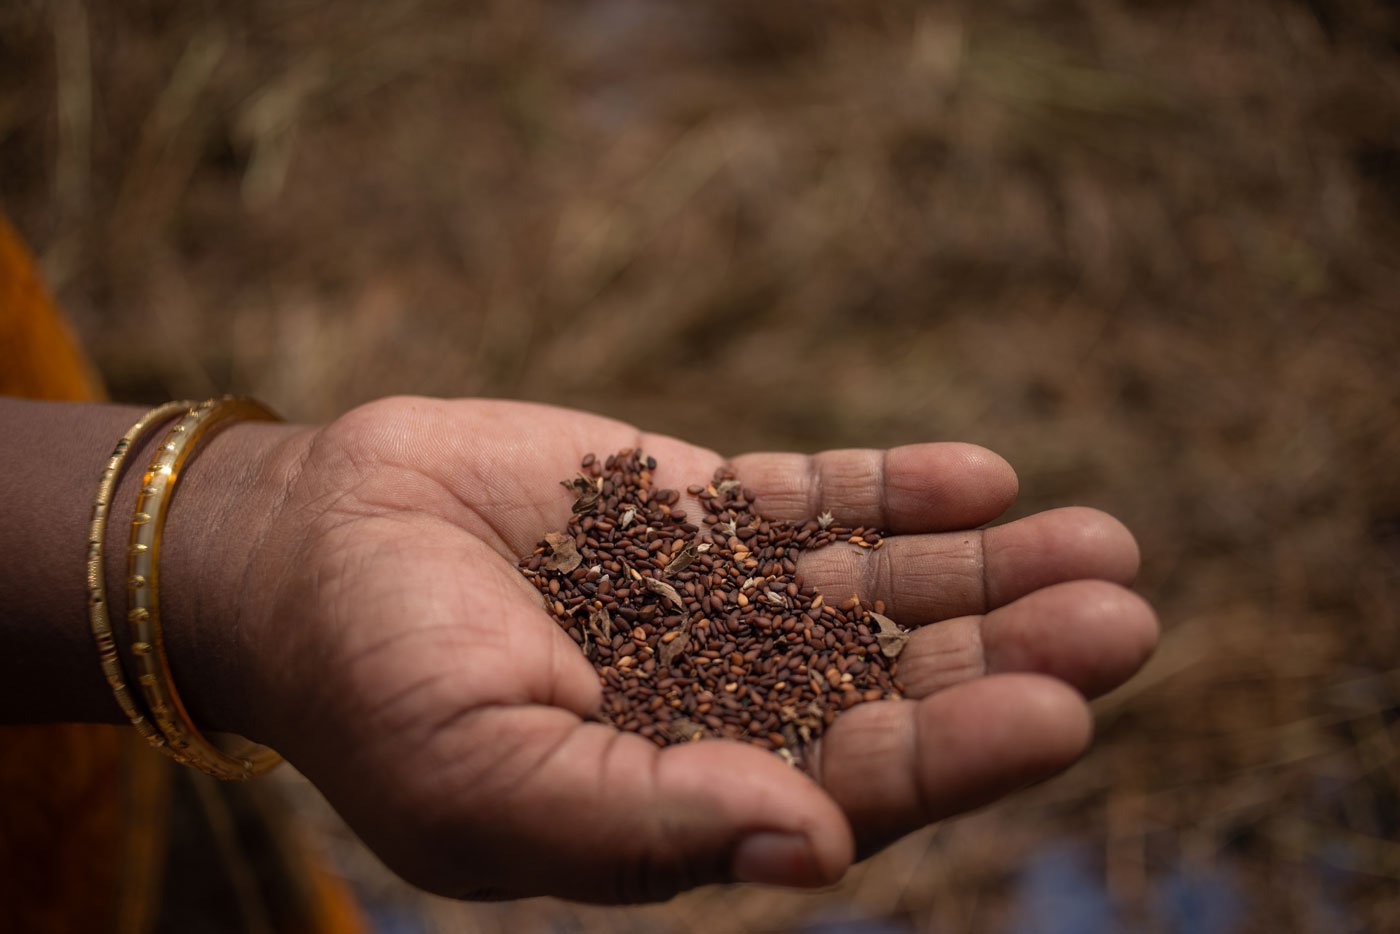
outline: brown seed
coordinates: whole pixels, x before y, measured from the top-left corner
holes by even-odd
[[[880,652],[857,597],[838,610],[796,579],[797,560],[803,550],[857,538],[876,547],[883,539],[873,528],[844,529],[829,520],[796,524],[771,521],[753,512],[753,498],[725,468],[716,472],[713,484],[686,487],[704,513],[702,526],[686,523],[679,490],[652,487],[655,460],[627,449],[598,462],[596,455],[568,485],[581,498],[564,534],[578,550],[561,576],[540,573],[552,551],[542,543],[520,562],[531,582],[545,594],[559,624],[594,664],[604,688],[604,717],[619,728],[638,732],[660,745],[719,734],[779,750],[791,763],[804,764],[806,751],[842,709],[858,701],[894,696],[895,659]],[[652,726],[679,722],[688,716],[693,727]],[[605,635],[602,620],[617,631]]]

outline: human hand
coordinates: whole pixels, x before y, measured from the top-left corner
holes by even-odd
[[[1139,667],[1156,641],[1156,620],[1147,604],[1124,588],[1138,568],[1137,545],[1119,522],[1089,509],[1059,509],[979,532],[1015,498],[1016,476],[1000,457],[966,444],[928,444],[878,451],[743,455],[730,462],[769,518],[802,520],[829,509],[842,524],[878,526],[890,535],[878,553],[841,545],[802,555],[799,574],[825,594],[884,600],[891,616],[916,630],[899,660],[907,700],[865,703],[842,714],[823,738],[813,778],[754,747],[716,739],[659,749],[645,739],[585,719],[601,702],[598,676],[514,566],[546,533],[564,528],[573,496],[559,486],[586,453],[638,447],[657,459],[656,483],[682,490],[711,476],[722,459],[715,453],[594,415],[523,403],[392,399],[369,404],[298,440],[297,470],[244,579],[239,621],[254,656],[239,661],[256,702],[234,726],[285,753],[389,867],[426,890],[457,897],[553,895],[592,901],[651,901],[703,883],[742,879],[800,885],[834,883],[851,863],[922,825],[976,807],[1061,770],[1081,754],[1090,739],[1090,718],[1084,699],[1121,683]]]

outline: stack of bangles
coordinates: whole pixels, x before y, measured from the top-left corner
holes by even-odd
[[[159,611],[159,566],[163,531],[177,480],[202,442],[239,420],[281,420],[263,405],[250,399],[223,397],[199,403],[184,401],[167,403],[148,412],[118,441],[102,474],[93,508],[88,547],[87,580],[89,618],[104,674],[122,711],[145,740],[177,761],[222,779],[244,780],[267,771],[282,761],[277,752],[241,739],[238,749],[226,752],[207,739],[192,722],[176,690],[164,646]],[[136,667],[139,696],[129,689],[108,614],[105,590],[104,549],[109,507],[128,455],[150,431],[175,418],[144,474],[131,523],[127,559],[128,622],[130,653]]]

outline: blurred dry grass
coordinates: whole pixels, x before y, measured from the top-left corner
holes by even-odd
[[[996,808],[911,837],[823,896],[703,890],[666,906],[611,912],[546,902],[488,907],[422,902],[433,930],[783,930],[824,918],[887,918],[920,930],[985,930],[1016,923],[1014,893],[1024,856],[1049,839],[1091,846],[1123,926],[1184,931],[1153,910],[1169,872],[1228,872],[1248,894],[1249,930],[1396,930],[1400,921],[1400,276],[1400,13],[1380,0],[1054,0],[987,3],[681,2],[211,2],[57,0],[0,7],[0,203],[42,252],[46,270],[118,395],[139,400],[249,390],[296,418],[323,419],[385,392],[514,396],[595,409],[730,451],[967,439],[998,449],[1021,471],[1024,511],[1077,501],[1110,509],[1136,530],[1146,555],[1142,589],[1159,606],[1168,634],[1147,673],[1101,705],[1098,748],[1065,777]],[[340,858],[385,903],[414,900],[345,844]]]

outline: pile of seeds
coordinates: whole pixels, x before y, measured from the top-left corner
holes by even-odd
[[[629,448],[600,462],[592,453],[582,460],[582,473],[563,484],[577,495],[566,532],[549,534],[519,566],[545,597],[550,611],[597,668],[604,691],[603,716],[620,729],[636,732],[661,746],[715,736],[747,741],[774,751],[795,765],[806,765],[805,752],[841,711],[861,702],[900,697],[895,660],[909,636],[883,614],[881,602],[867,609],[855,595],[836,606],[795,580],[798,554],[842,540],[871,551],[884,545],[877,530],[839,527],[829,514],[803,523],[769,521],[753,513],[754,496],[727,469],[718,470],[710,484],[687,489],[703,505],[703,528],[688,519],[677,490],[653,488],[656,460]]]

